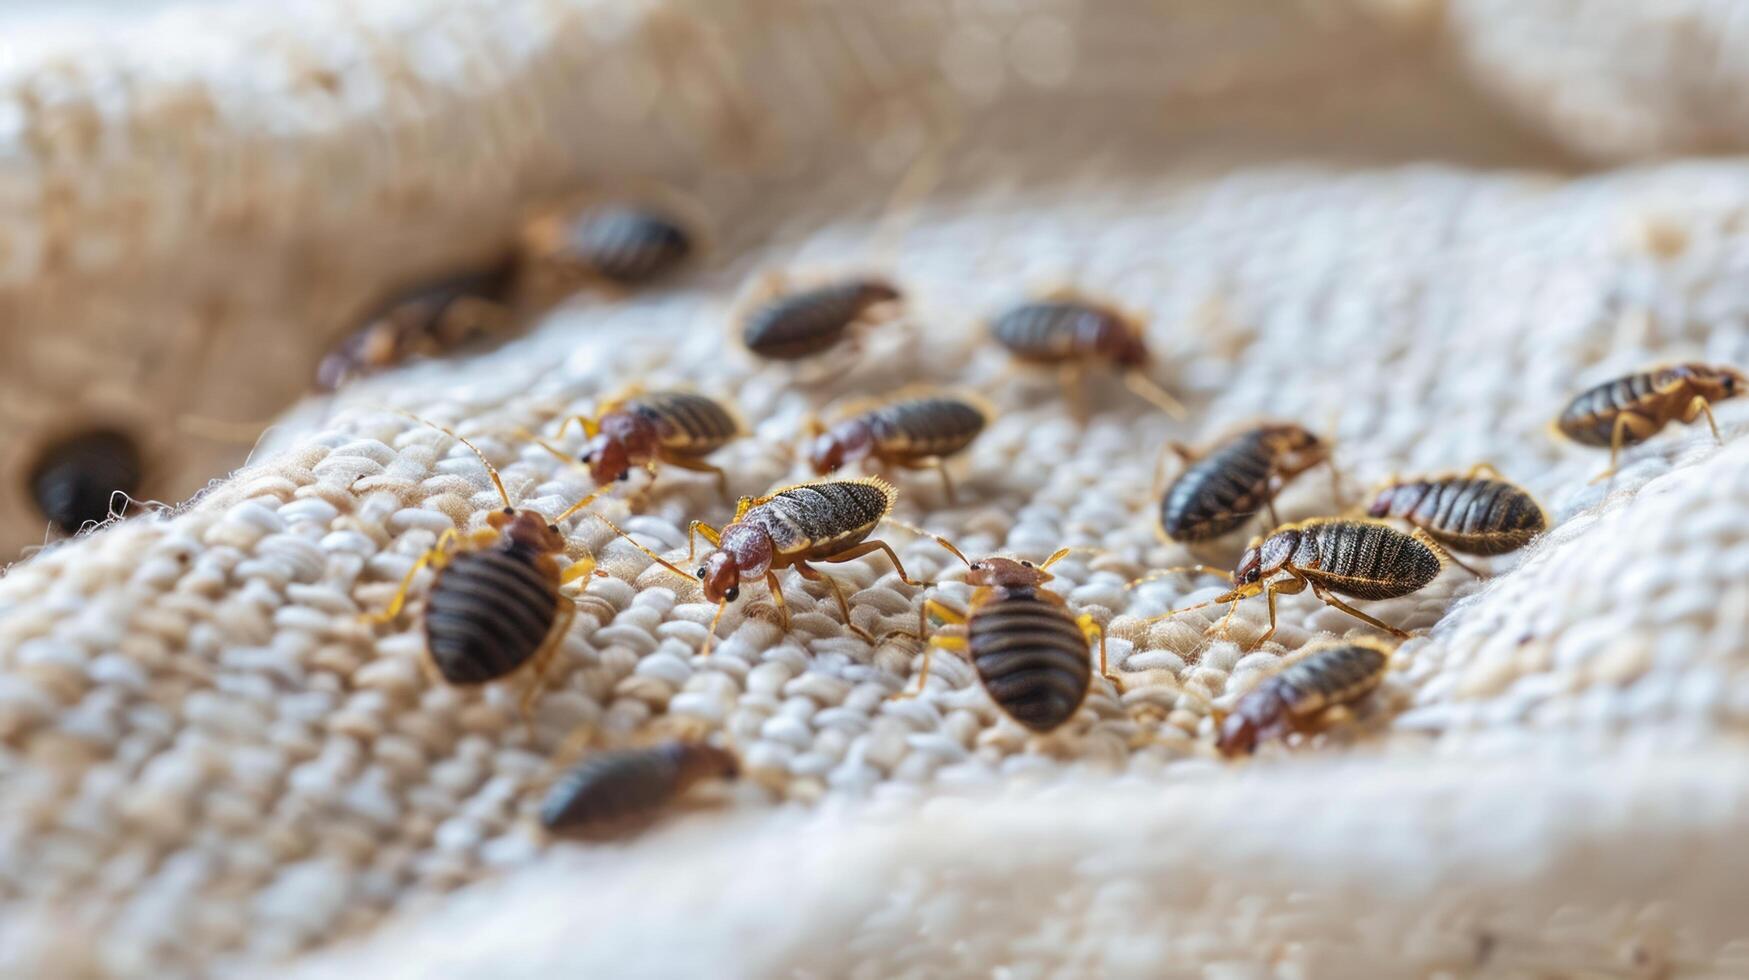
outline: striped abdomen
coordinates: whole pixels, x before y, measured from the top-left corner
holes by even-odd
[[[1231,532],[1255,516],[1268,503],[1273,459],[1260,430],[1238,436],[1191,463],[1168,488],[1161,503],[1161,527],[1174,541],[1189,542],[1209,540]]]
[[[603,751],[592,755],[561,777],[550,789],[540,809],[540,822],[549,830],[601,831],[618,829],[647,820],[693,784],[707,778],[732,778],[738,773],[738,761],[732,753],[705,744],[674,741],[647,748]]]
[[[836,480],[795,485],[778,492],[765,502],[752,508],[742,517],[742,523],[758,526],[770,537],[777,553],[786,563],[822,559],[836,554],[858,543],[868,535],[891,508],[894,493],[886,484],[873,480]]]
[[[849,280],[780,295],[754,309],[745,319],[741,335],[745,346],[756,355],[770,359],[795,359],[809,356],[830,348],[839,342],[848,328],[872,306],[901,298],[898,290],[885,283],[872,280]]]
[[[871,411],[867,418],[877,452],[883,455],[903,457],[950,456],[962,450],[974,440],[987,423],[984,414],[971,404],[955,398],[930,397],[899,402]]]
[[[605,206],[587,210],[574,219],[565,243],[565,258],[585,271],[615,284],[628,286],[641,284],[667,274],[687,259],[693,250],[690,237],[682,227],[668,217],[650,210],[624,206]]]
[[[1667,388],[1679,378],[1669,368],[1653,372],[1641,372],[1600,384],[1576,396],[1558,419],[1558,427],[1568,438],[1585,445],[1607,447],[1611,445],[1617,417],[1627,410],[1641,416],[1652,424],[1623,428],[1622,445],[1633,445],[1644,441],[1664,426],[1667,414],[1660,402],[1666,397],[1660,388]]]
[[[1018,591],[974,608],[967,626],[968,653],[990,698],[1019,723],[1040,733],[1055,729],[1071,717],[1087,695],[1091,676],[1091,659],[1088,641],[1068,611],[1030,591]]]
[[[1311,647],[1306,655],[1240,698],[1227,722],[1223,723],[1218,747],[1228,755],[1251,751],[1259,740],[1281,736],[1290,731],[1316,731],[1318,716],[1331,707],[1357,702],[1379,686],[1385,675],[1390,651],[1373,643],[1340,641]]]
[[[689,392],[661,391],[637,395],[624,403],[621,410],[640,415],[656,426],[659,443],[666,452],[683,456],[706,455],[725,445],[739,434],[739,424],[727,409],[711,398]]]
[[[365,318],[365,325],[344,339],[318,364],[317,385],[330,391],[355,378],[388,369],[416,355],[439,354],[474,339],[503,330],[511,321],[511,312],[505,301],[509,277],[507,264],[494,269],[451,277],[404,292],[383,303]]]
[[[527,662],[541,646],[554,623],[560,598],[556,582],[537,565],[539,554],[518,545],[457,553],[437,574],[425,609],[424,618],[429,654],[444,679],[453,684],[479,684],[506,677]]]
[[[128,435],[112,430],[97,430],[79,434],[43,448],[32,467],[27,482],[38,510],[63,533],[74,534],[90,523],[101,523],[109,518],[113,505],[120,514],[128,509],[128,500],[116,496],[118,492],[130,497],[137,494],[146,468],[138,444]]]
[[[1133,328],[1114,312],[1089,303],[1063,300],[1030,302],[1014,307],[998,316],[991,322],[991,332],[994,338],[1022,360],[1044,363],[1053,363],[1097,357],[1107,358],[1116,363],[1133,366],[1146,361],[1145,348]]]
[[[1423,528],[1437,540],[1453,550],[1480,555],[1499,555],[1519,549],[1547,528],[1546,516],[1531,496],[1521,488],[1501,480],[1450,478],[1400,483],[1382,490],[1368,511],[1372,517],[1397,517]]]
[[[1367,521],[1335,520],[1307,522],[1299,526],[1300,539],[1291,559],[1294,566],[1314,582],[1335,592],[1361,599],[1389,599],[1416,592],[1434,580],[1442,569],[1439,557],[1422,542],[1385,524]]]

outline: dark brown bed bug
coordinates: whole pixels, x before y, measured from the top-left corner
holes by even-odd
[[[899,289],[885,280],[873,278],[852,278],[785,292],[781,277],[771,276],[755,293],[757,298],[741,320],[740,339],[750,352],[767,360],[798,360],[818,354],[838,344],[858,324],[872,323],[878,312],[903,298]]]
[[[1599,479],[1614,474],[1622,447],[1644,443],[1672,421],[1691,423],[1704,414],[1715,438],[1722,442],[1710,404],[1742,395],[1746,376],[1734,367],[1689,363],[1643,371],[1596,385],[1574,398],[1555,422],[1557,430],[1567,438],[1584,445],[1611,448],[1610,468]]]
[[[1295,424],[1261,425],[1228,438],[1200,457],[1176,443],[1168,447],[1188,464],[1162,495],[1159,516],[1159,529],[1169,541],[1198,542],[1214,539],[1233,531],[1267,509],[1273,527],[1281,524],[1274,510],[1273,499],[1290,479],[1320,464],[1331,464],[1329,446],[1309,431]]]
[[[1348,714],[1348,707],[1368,695],[1382,683],[1393,647],[1375,640],[1359,639],[1317,644],[1307,647],[1303,655],[1239,699],[1234,709],[1220,721],[1216,747],[1227,757],[1253,752],[1260,741],[1297,733],[1310,736],[1329,727]]]
[[[644,205],[595,203],[578,206],[574,204],[552,208],[525,223],[521,236],[524,262],[530,272],[547,287],[572,289],[592,285],[621,289],[645,285],[673,273],[689,259],[695,250],[693,237],[679,221],[664,210]]]
[[[364,325],[343,340],[319,363],[316,380],[319,388],[333,390],[352,380],[384,371],[415,357],[439,355],[471,341],[506,331],[514,319],[507,298],[512,264],[504,262],[492,268],[453,276],[400,293],[383,303],[362,318]]]
[[[413,564],[387,608],[361,618],[372,625],[390,622],[398,617],[420,569],[431,566],[437,573],[426,600],[423,618],[429,664],[445,682],[455,685],[479,685],[508,677],[527,666],[534,676],[522,699],[525,710],[539,690],[550,656],[557,651],[575,614],[575,605],[559,593],[560,586],[596,572],[594,558],[585,556],[561,571],[553,558],[567,550],[559,525],[594,499],[587,495],[550,522],[536,511],[513,507],[497,472],[473,444],[443,427],[418,419],[458,440],[478,456],[505,506],[487,516],[486,527],[464,534],[450,528]]]
[[[1481,464],[1463,475],[1447,475],[1393,482],[1378,490],[1367,512],[1373,518],[1397,517],[1425,531],[1451,551],[1487,556],[1505,554],[1522,548],[1548,527],[1547,515],[1527,491],[1505,480],[1489,465]],[[1481,574],[1453,558],[1454,563],[1476,574]]]
[[[664,390],[647,392],[634,388],[604,402],[595,417],[576,416],[561,425],[560,437],[573,420],[581,424],[588,441],[579,457],[599,486],[627,479],[632,468],[644,467],[654,481],[660,463],[714,475],[721,495],[728,499],[727,476],[723,470],[703,460],[746,432],[745,427],[728,407],[706,396],[686,391]],[[548,451],[569,461],[567,454],[541,442]]]
[[[969,657],[987,693],[1002,710],[1026,728],[1041,733],[1052,731],[1072,717],[1085,699],[1091,680],[1091,649],[1097,644],[1100,673],[1115,681],[1107,667],[1104,633],[1088,614],[1073,615],[1062,597],[1042,587],[1053,579],[1047,569],[1071,551],[1063,548],[1041,563],[994,556],[973,563],[947,539],[929,535],[969,567],[966,582],[976,587],[964,613],[934,599],[927,599],[920,610],[917,639],[927,638],[916,690],[899,696],[908,697],[921,693],[928,678],[932,651],[940,647]],[[964,636],[928,632],[929,617],[964,628]]]
[[[1433,582],[1450,556],[1419,527],[1407,535],[1382,521],[1365,519],[1321,518],[1284,525],[1252,541],[1229,578],[1234,588],[1212,600],[1154,617],[1150,623],[1212,604],[1233,603],[1262,593],[1268,602],[1269,627],[1253,645],[1259,645],[1276,632],[1276,595],[1300,593],[1308,588],[1324,603],[1400,638],[1408,634],[1356,609],[1337,598],[1337,594],[1364,600],[1382,600],[1409,595]],[[1196,569],[1221,576],[1226,574],[1202,565]]]
[[[743,584],[764,579],[786,630],[788,617],[776,571],[791,566],[806,579],[827,583],[850,630],[872,642],[874,638],[851,622],[849,603],[836,580],[812,567],[811,562],[832,563],[849,561],[877,551],[884,552],[907,585],[927,585],[909,578],[895,551],[883,541],[866,539],[890,511],[898,492],[882,479],[870,478],[826,480],[786,486],[760,498],[742,497],[732,521],[719,530],[699,520],[689,523],[687,562],[695,560],[697,535],[702,535],[714,546],[695,572],[707,600],[719,604],[708,633],[713,637],[727,604],[738,599]],[[673,573],[690,578],[684,570],[641,545],[607,519],[593,515]]]
[[[961,397],[937,395],[901,399],[853,414],[827,428],[811,422],[814,437],[810,450],[810,462],[816,473],[824,476],[855,460],[870,457],[885,465],[909,469],[935,468],[940,475],[949,502],[955,494],[943,460],[965,449],[987,425],[989,411]]]
[[[100,429],[79,433],[56,441],[42,449],[26,478],[31,497],[42,514],[62,533],[72,535],[88,525],[101,523],[110,517],[119,493],[123,503],[138,493],[145,469],[140,448],[130,436],[116,430]]]
[[[990,334],[1021,362],[1057,367],[1078,414],[1085,415],[1082,376],[1088,364],[1104,362],[1118,369],[1130,390],[1174,417],[1184,417],[1185,407],[1151,380],[1145,373],[1151,362],[1140,324],[1133,318],[1109,306],[1060,291],[1045,298],[1016,305],[996,316],[990,323]]]
[[[594,753],[560,777],[549,790],[539,811],[540,822],[548,831],[603,837],[646,825],[664,808],[695,784],[712,779],[735,779],[739,774],[739,759],[733,752],[704,743],[675,740],[644,748],[610,750]]]

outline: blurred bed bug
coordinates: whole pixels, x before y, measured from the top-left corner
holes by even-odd
[[[1253,752],[1260,741],[1297,733],[1308,736],[1327,729],[1351,714],[1348,708],[1382,684],[1393,647],[1377,640],[1361,639],[1314,644],[1306,648],[1302,656],[1240,698],[1234,708],[1218,724],[1217,750],[1230,757]]]
[[[1505,480],[1489,464],[1480,464],[1463,475],[1444,475],[1389,483],[1377,492],[1367,512],[1373,518],[1397,517],[1425,531],[1449,551],[1486,556],[1505,554],[1522,548],[1548,527],[1547,515],[1528,492]],[[1453,557],[1453,563],[1477,575],[1482,574]]]
[[[948,501],[954,500],[954,488],[944,466],[944,459],[965,449],[985,427],[990,416],[989,411],[959,396],[936,395],[901,399],[850,415],[827,428],[812,420],[810,426],[814,437],[810,450],[810,463],[817,474],[824,476],[849,463],[869,456],[885,465],[909,469],[933,468],[939,472]]]
[[[882,479],[872,478],[815,481],[784,487],[760,498],[742,497],[732,520],[719,531],[702,521],[692,521],[688,531],[688,564],[696,558],[696,537],[701,534],[714,546],[695,571],[707,600],[719,604],[708,633],[713,638],[727,604],[738,599],[743,584],[764,579],[786,630],[790,621],[776,571],[791,566],[806,579],[827,583],[835,598],[848,629],[872,643],[874,638],[851,621],[849,604],[838,581],[812,567],[811,562],[835,563],[853,560],[874,552],[884,552],[906,585],[928,585],[910,579],[894,550],[882,540],[864,540],[891,510],[898,492]],[[622,537],[675,574],[691,578],[684,570],[637,542],[604,517],[594,514]]]
[[[1019,724],[1042,735],[1057,728],[1073,716],[1087,696],[1091,679],[1091,649],[1097,644],[1100,674],[1115,682],[1117,678],[1108,671],[1104,633],[1088,614],[1074,615],[1061,596],[1042,587],[1053,579],[1047,569],[1072,551],[1064,547],[1039,564],[1005,557],[990,557],[974,563],[944,537],[928,535],[969,567],[966,582],[976,587],[964,613],[930,597],[920,609],[917,638],[926,642],[916,690],[898,696],[911,697],[921,693],[927,681],[932,653],[937,647],[968,655],[990,699]],[[930,634],[929,617],[964,628],[963,635]]]
[[[27,482],[32,498],[41,513],[62,533],[72,535],[88,525],[101,523],[111,516],[117,493],[123,495],[123,502],[139,493],[144,467],[141,450],[132,438],[116,430],[101,429],[79,433],[55,442],[42,449],[31,468]]]
[[[636,386],[602,403],[595,418],[575,416],[561,424],[559,437],[573,420],[581,425],[588,440],[579,458],[599,486],[627,479],[633,467],[644,467],[654,482],[659,462],[688,470],[714,474],[720,495],[730,497],[725,471],[703,460],[747,431],[732,411],[719,402],[704,395],[676,390],[643,391]],[[541,446],[563,459],[571,459],[565,453],[543,442]]]
[[[1010,308],[991,320],[990,334],[1022,363],[1057,366],[1078,414],[1085,415],[1083,377],[1087,365],[1106,362],[1121,371],[1125,384],[1137,395],[1177,418],[1185,417],[1185,407],[1146,375],[1150,358],[1139,322],[1114,308],[1079,297],[1067,291],[1060,291]]]
[[[1711,408],[1711,403],[1736,397],[1744,391],[1745,375],[1733,367],[1691,363],[1653,369],[1610,380],[1586,390],[1571,401],[1555,423],[1557,430],[1569,439],[1587,446],[1611,447],[1610,468],[1598,480],[1614,475],[1621,449],[1645,442],[1673,421],[1691,423],[1704,414],[1716,440],[1722,441]]]
[[[566,541],[558,526],[586,506],[596,495],[587,495],[551,521],[532,510],[514,508],[497,472],[473,444],[450,430],[415,417],[462,443],[480,459],[505,506],[487,516],[486,526],[464,535],[453,528],[444,531],[432,548],[419,557],[385,610],[360,617],[373,625],[397,619],[420,569],[431,566],[437,573],[428,593],[423,618],[429,664],[449,685],[474,686],[506,678],[527,666],[534,676],[522,698],[525,711],[538,693],[551,656],[557,652],[576,612],[574,603],[560,594],[559,587],[597,572],[592,556],[579,559],[561,572],[553,557],[566,551]]]
[[[1211,600],[1152,618],[1149,623],[1212,604],[1233,603],[1222,628],[1243,599],[1263,594],[1268,604],[1269,627],[1252,646],[1260,645],[1277,631],[1276,596],[1296,594],[1309,588],[1322,602],[1400,638],[1410,635],[1340,601],[1337,594],[1365,600],[1383,600],[1409,595],[1433,582],[1450,556],[1420,527],[1406,535],[1381,520],[1320,518],[1280,526],[1265,536],[1254,538],[1231,575],[1201,565],[1192,568],[1228,578],[1234,588]]]
[[[331,391],[352,380],[384,371],[415,357],[439,355],[467,343],[506,331],[514,319],[507,300],[511,266],[507,261],[487,270],[450,277],[400,293],[380,305],[363,318],[365,325],[344,339],[318,364],[317,386]]]
[[[1167,447],[1188,464],[1161,496],[1158,528],[1168,540],[1190,543],[1206,541],[1223,536],[1254,518],[1261,511],[1268,511],[1272,527],[1280,525],[1272,501],[1288,481],[1317,465],[1330,465],[1333,487],[1338,480],[1328,445],[1306,429],[1294,424],[1267,424],[1240,432],[1200,456],[1174,443]]]
[[[873,278],[853,278],[837,280],[809,288],[785,291],[782,277],[772,273],[755,291],[755,298],[748,312],[741,319],[740,339],[751,353],[766,360],[800,360],[837,346],[856,326],[875,324],[883,312],[903,301],[901,290],[885,280]]]
[[[580,206],[574,203],[551,208],[524,224],[521,236],[523,258],[529,274],[545,288],[569,290],[590,286],[625,289],[646,285],[669,275],[685,263],[696,251],[692,234],[667,211],[646,205],[589,203]]]
[[[644,748],[610,750],[593,753],[558,779],[547,793],[539,812],[540,823],[549,831],[606,837],[649,824],[659,812],[695,784],[712,779],[736,779],[739,774],[739,759],[733,752],[704,743],[675,740]]]

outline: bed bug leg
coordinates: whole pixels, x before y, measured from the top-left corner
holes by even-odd
[[[884,552],[904,584],[915,587],[930,587],[934,582],[911,579],[897,555],[889,545],[877,538],[863,542],[849,549],[825,559],[828,563],[838,563],[853,560],[878,551]]]
[[[1464,474],[1464,479],[1474,479],[1483,477],[1501,480],[1505,479],[1499,470],[1490,462],[1483,461],[1473,464]],[[1392,483],[1396,482],[1394,473]]]
[[[1119,693],[1123,693],[1123,685],[1118,676],[1109,670],[1107,657],[1106,638],[1103,630],[1088,613],[1082,613],[1076,619],[1076,624],[1091,645],[1096,642],[1098,647],[1098,655],[1099,671],[1102,677],[1112,683]]]
[[[829,586],[840,609],[846,628],[872,645],[876,642],[874,635],[854,624],[851,618],[850,607],[841,586],[836,579],[823,573],[804,562],[798,562],[792,567],[807,580],[825,583]]]
[[[417,573],[427,567],[440,570],[453,554],[456,544],[464,538],[456,529],[450,528],[443,532],[432,547],[419,557],[404,578],[389,605],[378,613],[360,615],[360,621],[369,624],[378,625],[391,622],[400,615]],[[467,537],[470,544],[488,544],[498,539],[500,533],[493,529],[482,529]]]
[[[963,636],[944,635],[937,633],[928,637],[923,650],[923,661],[921,665],[915,690],[903,689],[890,697],[895,700],[916,697],[923,692],[929,673],[933,652],[937,648],[954,651],[963,655],[969,650],[969,640]],[[933,599],[927,599],[919,611],[919,622],[920,638],[927,633],[927,617],[933,615],[947,625],[962,626],[967,622],[967,615]]]
[[[1681,415],[1681,421],[1685,423],[1692,423],[1695,419],[1704,414],[1708,422],[1711,431],[1717,443],[1722,446],[1723,441],[1709,402],[1704,396],[1697,395],[1693,397]]]
[[[1122,376],[1124,383],[1133,393],[1159,408],[1172,418],[1181,420],[1187,417],[1187,408],[1163,388],[1139,370],[1132,369],[1124,372]]]
[[[1078,423],[1085,423],[1089,417],[1089,410],[1083,380],[1083,370],[1078,363],[1068,363],[1059,368],[1059,382],[1070,409],[1070,413]]]
[[[733,499],[730,492],[726,470],[703,461],[675,457],[677,458],[664,458],[663,462],[681,469],[713,474],[720,497],[726,503]],[[655,465],[651,463],[652,482],[654,481]]]
[[[1407,639],[1412,634],[1385,623],[1351,606],[1314,584],[1312,588],[1313,594],[1323,602],[1358,619],[1401,639]]]
[[[774,571],[766,571],[765,578],[777,612],[779,616],[781,630],[787,632],[790,627],[790,619],[786,603],[778,580]]]
[[[1611,480],[1617,471],[1619,458],[1626,436],[1630,430],[1636,434],[1636,441],[1643,441],[1656,431],[1654,423],[1640,414],[1624,410],[1615,419],[1612,427],[1610,464],[1608,469],[1593,479],[1592,483]],[[1709,409],[1708,416],[1710,421],[1711,414]]]
[[[525,724],[532,730],[532,709],[535,700],[544,689],[548,669],[562,647],[563,642],[576,616],[576,605],[569,601],[562,601],[552,628],[541,646],[531,658],[528,669],[531,677],[520,699],[520,710]]]
[[[703,535],[713,547],[720,545],[721,534],[717,529],[702,521],[695,520],[689,523],[688,532],[688,552],[687,561],[690,562],[696,559],[696,535]],[[743,497],[737,511],[736,521],[745,511],[751,498]]]

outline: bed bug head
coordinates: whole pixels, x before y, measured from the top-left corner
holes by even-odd
[[[627,479],[630,469],[629,455],[625,442],[613,434],[604,431],[596,434],[584,447],[579,459],[588,469],[592,477],[599,486]]]
[[[966,580],[968,584],[1006,590],[1021,590],[1040,587],[1054,578],[1048,571],[1048,567],[1069,553],[1070,549],[1064,548],[1055,553],[1043,563],[1037,564],[1030,561],[1003,557],[990,557],[968,564],[969,570]]]
[[[1284,476],[1293,476],[1329,460],[1332,448],[1330,444],[1302,426],[1290,423],[1264,425],[1260,431],[1261,438],[1268,449],[1278,471]]]
[[[1257,726],[1244,712],[1235,712],[1226,716],[1218,728],[1216,747],[1225,756],[1248,755],[1254,752],[1259,739],[1259,731]]]
[[[858,282],[857,298],[862,306],[869,307],[882,303],[897,302],[903,300],[903,293],[895,286],[886,280],[875,278],[868,278]]]
[[[1719,401],[1739,396],[1749,389],[1749,380],[1743,372],[1734,367],[1722,365],[1710,366],[1694,365],[1691,383],[1708,401]]]
[[[816,474],[823,476],[836,471],[848,461],[867,454],[873,443],[873,434],[867,424],[856,418],[852,418],[827,429],[814,422],[814,436],[809,449],[809,461]]]

